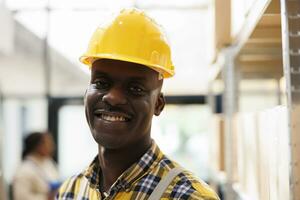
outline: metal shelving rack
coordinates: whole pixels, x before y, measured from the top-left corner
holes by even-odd
[[[289,119],[290,147],[290,195],[292,200],[296,200],[300,199],[300,165],[299,161],[300,145],[300,139],[299,135],[300,131],[300,0],[281,0],[281,11],[282,33],[283,62],[284,66],[284,72],[286,80],[287,94],[288,101]]]
[[[225,166],[226,178],[225,191],[225,199],[230,200],[241,199],[241,195],[234,188],[234,162],[233,157],[234,153],[233,144],[233,132],[234,126],[233,121],[235,113],[239,110],[238,100],[239,96],[239,83],[242,75],[242,79],[275,79],[279,82],[280,78],[285,77],[288,114],[289,130],[290,172],[290,200],[296,200],[300,199],[300,138],[299,134],[300,132],[300,0],[257,0],[248,14],[244,24],[241,30],[234,38],[230,38],[230,30],[231,20],[229,16],[221,19],[221,23],[216,21],[216,31],[220,30],[221,36],[217,34],[217,40],[224,44],[217,43],[218,53],[217,60],[221,57],[225,58],[219,73],[213,79],[218,80],[223,79],[224,85],[223,95],[224,105],[225,135],[225,155],[226,159]],[[223,23],[229,23],[227,29],[222,32],[225,26],[219,27]],[[216,14],[221,12],[217,10],[227,5],[216,6]],[[278,89],[278,102],[280,105],[280,89]],[[226,9],[230,8],[231,0],[225,0],[229,5]]]

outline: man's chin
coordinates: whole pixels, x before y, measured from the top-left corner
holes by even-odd
[[[94,139],[99,146],[109,149],[119,149],[125,146],[124,141],[123,141],[119,139],[108,137],[106,137],[94,136]]]

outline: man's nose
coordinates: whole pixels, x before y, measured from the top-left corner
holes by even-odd
[[[103,101],[113,106],[119,105],[123,105],[127,103],[127,100],[123,90],[119,87],[112,87],[102,98]]]

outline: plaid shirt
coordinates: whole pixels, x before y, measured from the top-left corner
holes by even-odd
[[[134,164],[122,174],[112,186],[105,196],[101,196],[99,189],[99,176],[100,168],[97,156],[95,159],[87,169],[82,173],[67,180],[61,187],[56,197],[59,200],[95,200],[93,199],[102,200],[108,200],[112,199],[117,200],[141,200],[148,199],[154,189],[159,182],[167,173],[171,169],[179,165],[167,158],[160,150],[154,141],[151,147],[141,158],[138,162]],[[203,200],[217,200],[219,199],[215,193],[202,181],[197,180],[190,172],[184,171],[175,177],[162,196],[161,199],[165,200],[170,199]]]

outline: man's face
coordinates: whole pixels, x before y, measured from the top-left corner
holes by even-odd
[[[85,97],[85,108],[87,120],[91,131],[94,138],[98,144],[104,147],[114,149],[120,148],[136,144],[146,138],[150,138],[151,123],[153,115],[159,115],[163,108],[165,103],[164,98],[160,91],[163,81],[158,79],[158,73],[144,66],[127,62],[103,59],[94,62],[92,67],[90,84]]]

